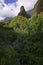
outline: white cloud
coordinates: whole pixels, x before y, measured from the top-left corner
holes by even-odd
[[[0,0],[1,3],[4,3],[4,0]]]
[[[24,6],[26,10],[32,9],[33,8],[35,3],[36,3],[37,0],[18,0],[17,3],[19,7],[23,5]]]
[[[10,7],[11,6],[5,5],[5,7],[3,7],[0,11],[0,16],[7,17],[13,17],[14,15],[14,13]],[[14,6],[13,4],[12,7]]]
[[[0,21],[6,19],[4,17],[0,17]]]
[[[20,10],[20,7],[23,6],[24,6],[26,11],[32,9],[37,1],[38,0],[19,0],[16,2],[17,6],[17,14]]]
[[[15,3],[11,3],[13,4],[9,3],[8,5],[3,1],[5,0],[0,0],[0,20],[2,20],[7,17],[13,17],[17,15],[20,10],[20,7],[23,5],[27,11],[28,10],[29,10],[33,8],[35,3],[36,3],[37,0],[19,0]]]

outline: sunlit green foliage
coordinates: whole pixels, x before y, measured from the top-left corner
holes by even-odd
[[[16,17],[11,20],[8,20],[8,22],[4,22],[0,23],[0,65],[43,65],[43,12],[39,13],[41,14],[35,15],[29,19],[25,18],[26,17],[18,16]],[[3,45],[4,42],[4,47]],[[12,44],[15,43],[14,45]]]

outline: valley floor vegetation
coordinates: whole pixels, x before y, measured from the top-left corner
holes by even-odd
[[[12,19],[13,20],[8,20],[4,22],[0,22],[0,65],[43,65],[43,12],[40,13],[40,14],[32,16],[32,17],[28,19],[24,17],[20,16],[18,16]]]

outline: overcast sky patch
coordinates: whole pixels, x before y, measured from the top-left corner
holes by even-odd
[[[7,17],[15,17],[18,13],[20,11],[20,7],[23,6],[25,7],[26,11],[32,9],[37,1],[38,0],[0,0],[0,20],[1,20]]]

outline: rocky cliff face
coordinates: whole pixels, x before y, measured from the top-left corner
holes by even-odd
[[[28,13],[26,12],[24,6],[21,6],[20,11],[18,15],[21,16],[23,16],[27,18],[30,18],[30,14],[26,14]]]
[[[38,0],[34,7],[33,11],[33,15],[36,14],[37,14],[43,11],[43,0]]]

